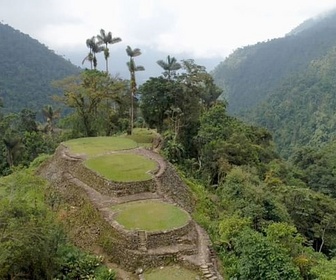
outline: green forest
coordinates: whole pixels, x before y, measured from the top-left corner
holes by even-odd
[[[336,15],[335,11],[322,18],[308,20],[293,30],[284,37],[241,48],[237,50],[215,68],[212,74],[216,84],[224,90],[223,95],[228,102],[228,112],[248,123],[264,127],[270,131],[276,144],[278,153],[287,159],[291,159],[303,148],[311,147],[315,149],[320,149],[335,139],[333,106],[335,98],[334,92],[336,31],[335,27]]]
[[[239,50],[223,64],[235,68],[242,67],[241,79],[225,74],[230,83],[216,83],[216,73],[209,73],[192,59],[178,61],[170,55],[156,62],[162,69],[162,75],[150,78],[141,85],[137,85],[136,75],[138,71],[145,71],[144,67],[135,63],[142,50],[127,46],[129,80],[109,76],[108,60],[114,44],[122,41],[103,30],[87,40],[88,54],[83,56],[90,66],[87,70],[68,72],[60,70],[60,76],[49,74],[50,86],[53,90],[53,104],[44,99],[38,109],[28,106],[9,111],[8,103],[15,99],[11,92],[16,73],[1,76],[0,151],[0,279],[117,279],[114,271],[108,269],[100,258],[74,246],[68,236],[62,218],[56,216],[55,204],[62,203],[49,185],[34,173],[40,164],[52,155],[61,142],[75,138],[134,134],[134,128],[154,129],[160,134],[163,144],[160,153],[173,165],[190,188],[197,202],[193,217],[209,234],[220,263],[221,272],[225,279],[314,279],[327,280],[336,278],[336,214],[335,167],[332,105],[334,100],[335,51],[331,50],[321,59],[306,64],[297,59],[297,77],[284,67],[289,65],[272,63],[272,70],[263,67],[261,61],[269,61],[268,52],[260,51],[263,44]],[[281,94],[273,93],[272,102],[267,102],[268,113],[256,114],[253,123],[232,115],[230,106],[236,106],[228,94],[233,87],[241,87],[243,79],[253,80],[248,70],[254,66],[253,59],[263,72],[251,71],[260,78],[269,75],[266,83],[260,84],[267,91],[269,81],[280,86],[279,74],[282,70],[288,80],[278,88]],[[28,88],[18,89],[20,100],[29,95]],[[96,70],[98,62],[107,66],[103,71]],[[24,61],[15,51],[15,58],[18,64]],[[39,62],[38,58],[25,55],[35,63]],[[306,126],[300,125],[299,118],[303,117]],[[286,97],[296,95],[295,103]],[[247,95],[252,95],[255,88],[251,87]],[[30,65],[23,73],[30,73]],[[314,98],[321,98],[320,102],[313,102]],[[5,68],[10,71],[11,62]],[[324,107],[331,111],[319,111]]]
[[[47,104],[58,106],[51,97],[55,94],[59,94],[55,88],[51,85],[51,81],[60,79],[79,73],[80,69],[71,63],[47,48],[36,40],[7,25],[0,23],[0,47],[2,51],[0,53],[0,98],[2,98],[4,106],[2,110],[6,113],[18,112],[26,108],[37,111]],[[42,115],[38,111],[38,118],[41,119]]]
[[[254,108],[264,101],[286,80],[304,71],[313,62],[321,59],[336,45],[336,15],[334,11],[323,18],[305,22],[287,34],[286,36],[239,48],[236,50],[223,61],[219,63],[211,73],[217,85],[224,89],[223,95],[229,103],[228,109],[231,114],[240,116],[241,112]]]

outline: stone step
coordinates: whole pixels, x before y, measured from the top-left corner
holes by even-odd
[[[138,231],[139,243],[139,250],[143,251],[147,251],[147,235],[146,231],[142,230],[140,231]]]
[[[134,201],[150,199],[159,199],[160,197],[157,193],[153,192],[145,192],[136,194],[130,195],[128,195],[120,196],[116,199],[118,203],[122,203]]]
[[[195,246],[189,245],[173,245],[169,246],[165,246],[159,247],[153,249],[149,249],[148,252],[150,254],[159,254],[180,253],[184,255],[195,255],[193,254],[197,253],[197,249]]]

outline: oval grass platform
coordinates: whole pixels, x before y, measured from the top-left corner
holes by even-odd
[[[189,214],[180,208],[174,205],[167,203],[159,201],[153,200],[148,200],[144,201],[139,201],[120,204],[111,208],[118,213],[115,216],[115,220],[126,229],[131,230],[161,231],[174,229],[175,228],[179,228],[187,224],[190,220]]]
[[[72,139],[62,143],[69,148],[72,153],[79,154],[85,154],[89,157],[109,152],[110,151],[115,151],[119,150],[132,149],[138,146],[136,142],[131,139],[119,137],[87,137],[83,138]]]
[[[143,156],[130,153],[122,153],[118,154],[112,154],[91,158],[85,161],[85,165],[89,168],[98,173],[107,179],[117,182],[129,182],[144,181],[149,180],[153,177],[148,173],[151,171],[155,171],[158,167],[156,162]]]

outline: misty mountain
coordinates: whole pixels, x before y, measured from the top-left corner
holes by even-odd
[[[288,33],[287,35],[294,35],[308,29],[311,33],[315,28],[316,31],[320,30],[324,28],[327,28],[333,25],[334,19],[333,20],[335,12],[336,14],[336,8],[325,13],[315,16],[317,17],[310,18],[306,20],[300,24]]]
[[[51,97],[59,92],[51,86],[51,82],[80,72],[80,68],[74,65],[45,46],[29,36],[7,25],[0,24],[0,98],[2,98],[4,105],[3,111],[6,113],[11,112],[17,112],[24,108],[28,108],[35,111],[40,111],[43,106],[48,104],[53,105],[54,103]]]
[[[240,48],[235,51],[226,59],[216,66],[212,74],[217,84],[225,90],[224,94],[229,104],[228,109],[233,114],[238,114],[242,111],[253,108],[268,97],[276,87],[280,85],[283,80],[305,70],[311,62],[324,56],[332,47],[336,45],[336,20],[335,11],[324,17],[317,20],[309,20],[304,23],[284,37],[263,42],[253,45]]]
[[[213,74],[216,83],[224,89],[230,113],[251,123],[265,127],[271,131],[280,153],[284,156],[290,157],[296,150],[308,145],[317,148],[321,147],[336,138],[336,117],[335,113],[336,97],[336,12],[334,11],[322,17],[308,20],[291,31],[285,37],[264,42],[238,49],[224,61],[214,68]]]

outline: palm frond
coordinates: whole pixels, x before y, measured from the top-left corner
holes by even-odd
[[[165,70],[167,70],[168,66],[166,62],[162,60],[158,60],[157,63],[159,66]]]
[[[83,59],[82,64],[86,63],[84,62],[87,61],[92,62],[93,61],[93,57],[92,53],[90,53]]]
[[[136,66],[135,71],[143,71],[146,69],[142,66]]]
[[[96,43],[96,38],[94,35],[93,37],[86,40],[86,44],[89,49],[90,47],[90,51],[92,48]]]
[[[114,44],[122,41],[123,40],[119,37],[114,37],[116,38],[112,38],[110,44]]]
[[[135,57],[140,55],[142,54],[140,49],[138,48],[133,49],[129,46],[127,46],[126,51],[127,55],[131,57]]]

